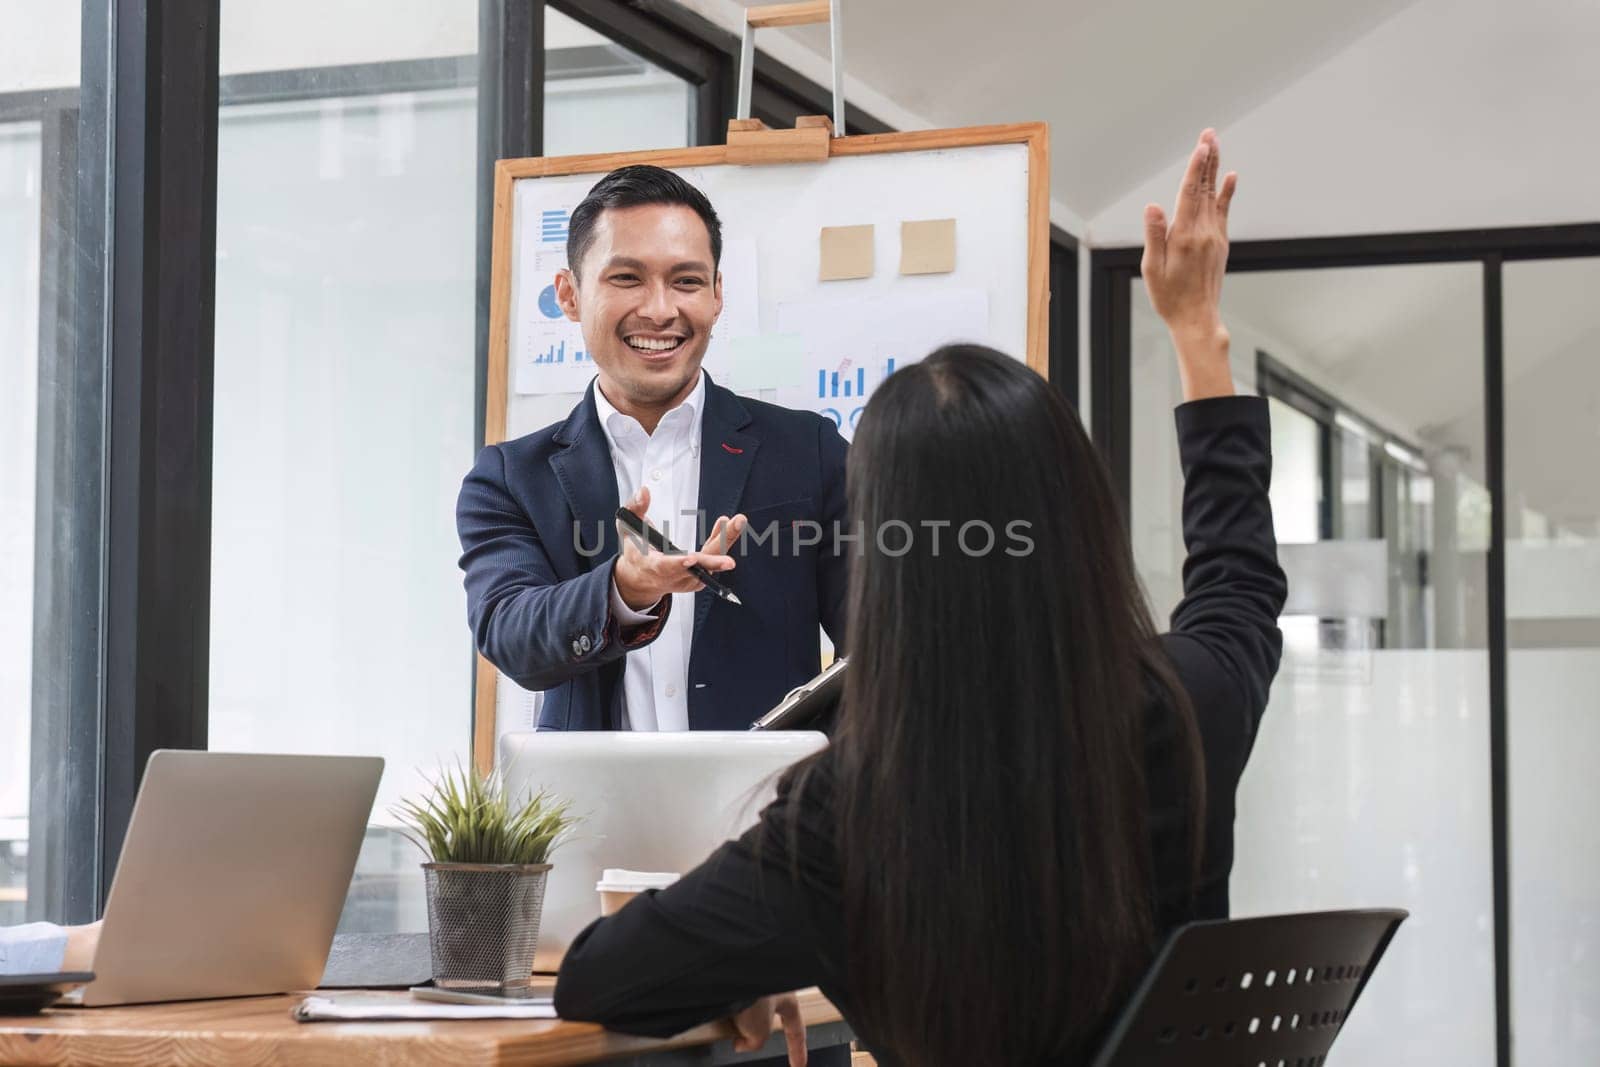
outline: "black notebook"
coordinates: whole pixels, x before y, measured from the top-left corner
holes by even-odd
[[[13,975],[0,975],[0,1015],[33,1014],[55,1002],[69,987],[93,981],[93,972],[59,972],[47,974]]]

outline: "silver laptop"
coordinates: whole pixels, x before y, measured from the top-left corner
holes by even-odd
[[[534,971],[553,972],[577,934],[599,915],[598,882],[605,868],[686,874],[719,845],[754,825],[761,810],[772,798],[777,777],[783,769],[827,745],[823,734],[809,731],[632,733],[614,732],[548,732],[508,733],[500,741],[500,763],[515,794],[543,788],[571,800],[574,812],[585,816],[572,837],[554,852],[544,903]]]
[[[81,1003],[90,1006],[265,994],[314,988],[320,978],[350,883],[384,764],[381,758],[239,754],[161,750],[151,755],[136,802],[108,901],[93,968],[97,978],[82,990]]]

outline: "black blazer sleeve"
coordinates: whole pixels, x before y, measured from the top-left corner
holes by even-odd
[[[1161,641],[1191,702],[1200,736],[1205,777],[1205,813],[1200,876],[1191,896],[1184,796],[1168,769],[1181,764],[1173,709],[1156,708],[1146,739],[1156,771],[1151,783],[1162,921],[1166,926],[1186,918],[1220,918],[1228,916],[1236,790],[1262,716],[1282,649],[1277,621],[1286,597],[1286,580],[1278,564],[1268,491],[1271,463],[1267,401],[1258,397],[1223,397],[1182,404],[1176,411],[1179,451],[1184,474],[1183,527],[1188,554],[1183,568],[1184,594]]]
[[[654,624],[625,633],[611,612],[609,600],[616,557],[567,581],[559,579],[532,521],[507,488],[504,452],[493,445],[484,448],[464,481],[457,502],[457,523],[469,618],[477,650],[525,690],[547,690],[600,667],[653,640],[661,630],[672,604],[667,597]]]
[[[736,841],[728,842],[670,888],[643,893],[614,915],[595,921],[578,936],[562,961],[555,994],[556,1011],[563,1019],[598,1022],[613,1030],[647,1036],[667,1036],[738,1011],[758,997],[820,985],[824,980],[813,923],[815,875],[826,847],[812,830],[802,828],[797,850],[789,850],[789,776],[779,786],[779,798],[763,812],[760,823]]]
[[[1268,490],[1271,470],[1270,431],[1266,400],[1258,397],[1232,396],[1189,402],[1175,410],[1180,456],[1185,480],[1182,511],[1187,556],[1183,568],[1184,596],[1171,615],[1171,631],[1161,638],[1200,713],[1214,711],[1234,719],[1229,731],[1252,739],[1281,657],[1281,636],[1277,621],[1287,597],[1286,579],[1278,563]]]

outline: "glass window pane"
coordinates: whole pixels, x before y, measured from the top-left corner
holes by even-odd
[[[690,84],[548,6],[545,10],[546,71],[544,117],[544,149],[547,156],[679,147],[693,143],[694,91]]]
[[[0,7],[0,618],[0,925],[38,919],[83,919],[93,902],[78,897],[88,882],[67,885],[67,858],[88,859],[96,845],[93,823],[67,826],[66,793],[95,797],[98,785],[76,775],[94,762],[96,738],[75,732],[96,713],[93,705],[73,716],[65,713],[83,691],[92,691],[99,666],[75,655],[98,640],[92,624],[80,624],[72,643],[63,632],[76,606],[97,617],[100,589],[99,547],[100,415],[73,406],[98,394],[103,373],[97,360],[79,357],[73,320],[78,313],[70,277],[80,259],[76,215],[81,19],[79,5],[22,0]]]
[[[1271,445],[1274,462],[1272,480],[1269,492],[1277,537],[1281,543],[1304,543],[1318,541],[1321,499],[1323,490],[1321,479],[1321,430],[1314,419],[1276,398],[1270,398],[1271,424]]]
[[[1337,423],[1334,432],[1335,446],[1338,450],[1338,492],[1336,501],[1335,536],[1346,539],[1361,539],[1378,535],[1378,513],[1373,491],[1373,440],[1362,429]]]
[[[1600,824],[1596,820],[1595,768],[1600,762],[1600,539],[1600,485],[1593,468],[1600,449],[1600,312],[1592,297],[1600,288],[1600,258],[1506,264],[1504,269],[1507,552],[1509,858],[1511,889],[1512,1020],[1519,1063],[1600,1063]]]
[[[476,4],[469,0],[374,7],[354,0],[292,4],[230,0],[222,6],[222,98],[219,131],[210,747],[225,750],[378,754],[388,763],[340,930],[368,932],[426,929],[418,853],[391,829],[390,805],[418,785],[418,775],[469,753],[471,661],[456,563],[453,500],[474,451],[476,136]]]
[[[0,380],[11,384],[0,392],[0,924],[22,921],[26,901],[32,687],[34,545],[36,466],[41,150],[39,122],[0,123]]]
[[[1271,403],[1275,464],[1272,497],[1294,614],[1284,617],[1285,655],[1239,792],[1232,900],[1235,915],[1366,906],[1406,906],[1414,917],[1392,947],[1339,1042],[1350,1061],[1493,1064],[1495,1019],[1484,548],[1476,533],[1489,503],[1473,491],[1484,480],[1481,267],[1472,264],[1229,274],[1223,292],[1236,381],[1253,389],[1259,352],[1334,402],[1321,419],[1283,403]],[[1169,412],[1180,396],[1170,344],[1139,288],[1134,289],[1132,531],[1139,565],[1158,612],[1168,612],[1181,594],[1180,480]],[[1355,585],[1378,591],[1379,601],[1352,617],[1349,590]],[[1319,509],[1331,509],[1338,543],[1321,540]],[[1353,423],[1380,436],[1381,448],[1352,444]],[[1334,499],[1324,501],[1323,471],[1330,470]]]
[[[210,744],[214,749],[376,753],[389,761],[341,927],[344,933],[426,929],[417,854],[395,831],[390,806],[419,785],[418,774],[470,754],[472,660],[456,560],[454,498],[475,451],[476,3],[392,4],[376,19],[370,4],[231,0],[223,5],[218,198],[218,277]],[[686,145],[693,100],[688,84],[548,9],[546,147],[549,155]],[[313,39],[298,30],[312,21],[319,27]]]

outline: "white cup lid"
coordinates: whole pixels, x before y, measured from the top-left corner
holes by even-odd
[[[603,869],[601,881],[596,885],[597,891],[626,892],[641,892],[648,889],[660,889],[671,885],[679,879],[680,874],[671,872],[645,872],[622,869]]]

